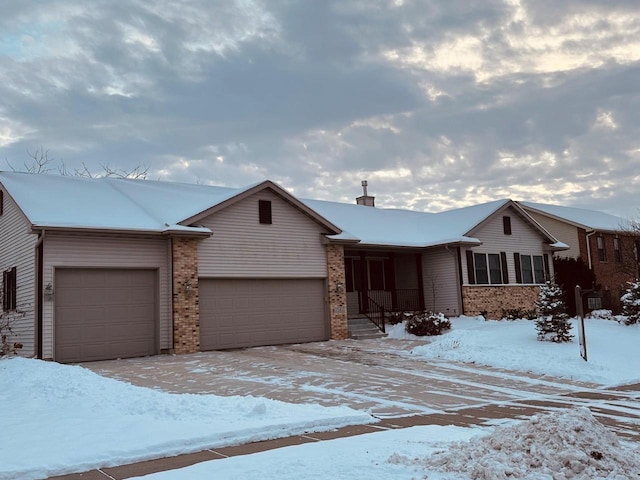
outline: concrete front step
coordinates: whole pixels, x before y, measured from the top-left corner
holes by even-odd
[[[382,332],[366,317],[357,317],[348,319],[348,326],[349,338],[356,339],[369,339],[382,338],[386,336],[386,334]]]

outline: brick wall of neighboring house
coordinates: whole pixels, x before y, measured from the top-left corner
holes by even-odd
[[[535,305],[534,303],[538,296],[539,287],[535,286],[479,286],[463,286],[462,290],[464,310],[464,315],[478,315],[482,312],[486,312],[486,317],[492,319],[498,319],[502,318],[504,310],[518,309],[524,312],[535,310]]]
[[[326,244],[328,279],[327,283],[328,293],[328,304],[330,320],[330,335],[332,339],[344,339],[348,338],[347,314],[347,304],[344,257],[344,249],[342,245]]]
[[[627,282],[634,280],[636,276],[628,270],[633,268],[633,238],[628,236],[597,232],[589,238],[593,271],[603,299],[603,308],[610,309],[617,313],[621,310],[620,298],[627,286]],[[605,260],[600,260],[597,237],[602,236],[604,246]],[[614,245],[614,239],[618,237],[622,259],[618,261],[615,256]],[[587,260],[585,254],[584,256],[585,263]]]
[[[198,280],[198,261],[197,252],[198,240],[190,238],[173,238],[172,243],[173,273],[173,338],[174,350],[175,354],[193,353],[200,350],[199,305]]]

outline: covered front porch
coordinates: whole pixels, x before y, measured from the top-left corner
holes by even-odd
[[[345,249],[344,257],[345,267],[345,286],[347,301],[347,313],[350,318],[365,315],[373,321],[384,312],[425,310],[423,285],[422,256],[421,252],[414,252],[373,249],[366,249],[353,250]]]

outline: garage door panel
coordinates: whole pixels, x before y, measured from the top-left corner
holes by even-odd
[[[326,340],[328,336],[328,326],[324,310],[324,279],[199,279],[201,350],[209,350],[264,345]]]
[[[76,362],[151,355],[157,353],[157,274],[155,270],[104,269],[57,269],[55,273],[56,292],[55,305],[55,360],[62,362]]]

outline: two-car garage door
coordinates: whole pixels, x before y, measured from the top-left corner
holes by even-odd
[[[59,362],[77,362],[152,355],[157,353],[157,271],[152,269],[99,269],[67,268],[55,270],[55,360]]]
[[[200,278],[199,283],[200,307],[200,338],[201,350],[210,350],[327,340],[330,336],[325,313],[324,294],[324,279],[208,279]]]

